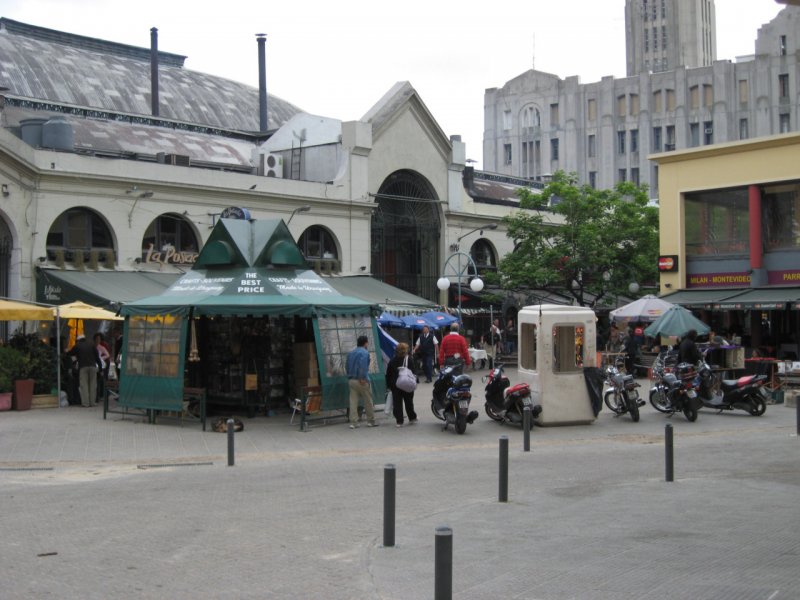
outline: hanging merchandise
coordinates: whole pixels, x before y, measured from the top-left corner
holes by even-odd
[[[195,320],[193,317],[191,320],[191,345],[189,354],[187,360],[190,362],[200,362],[200,359],[197,340],[196,325]]]

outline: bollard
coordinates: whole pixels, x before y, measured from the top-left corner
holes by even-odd
[[[504,435],[500,437],[499,452],[499,502],[508,502],[508,436]]]
[[[227,430],[228,452],[228,466],[234,466],[234,419],[227,419]]]
[[[383,543],[384,547],[393,547],[395,544],[395,505],[396,483],[396,472],[394,464],[386,464],[384,468],[384,514]]]
[[[673,429],[671,424],[667,424],[665,427],[665,480],[668,482],[674,482],[673,463]]]
[[[795,396],[796,410],[796,414],[797,436],[800,437],[800,402],[796,401],[798,400],[797,396]]]
[[[452,600],[452,551],[453,547],[452,536],[452,529],[446,526],[436,527],[435,546],[435,593],[434,600]]]
[[[523,440],[523,449],[526,453],[530,451],[530,443],[531,421],[531,406],[525,406],[523,410],[523,429],[524,433]]]

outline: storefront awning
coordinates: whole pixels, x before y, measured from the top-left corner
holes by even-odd
[[[791,308],[797,307],[800,300],[800,288],[756,288],[745,291],[733,297],[715,304],[714,308],[718,310],[785,310],[789,304]]]
[[[433,302],[393,286],[367,275],[356,275],[358,276],[322,277],[327,282],[342,295],[354,297],[380,306],[382,311],[386,311],[396,315],[401,316],[435,310],[438,306]]]
[[[748,290],[746,289],[737,288],[735,289],[710,289],[682,290],[666,295],[660,297],[661,300],[686,307],[697,309],[711,310],[718,304],[726,301]]]
[[[136,271],[73,271],[36,268],[36,287],[37,301],[49,304],[62,304],[77,301],[82,301],[92,305],[116,310],[119,305],[149,296],[160,294],[176,281],[182,274]]]

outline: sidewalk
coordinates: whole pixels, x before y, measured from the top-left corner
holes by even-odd
[[[453,529],[453,598],[603,599],[784,599],[800,597],[797,557],[800,552],[800,475],[794,410],[771,404],[763,417],[703,412],[695,424],[678,415],[669,420],[645,405],[640,423],[602,411],[594,425],[533,429],[530,452],[523,452],[521,430],[491,422],[483,412],[481,371],[473,373],[474,406],[482,415],[463,437],[442,429],[429,411],[430,384],[420,384],[415,402],[421,423],[396,430],[390,417],[379,428],[350,430],[342,420],[301,433],[288,414],[244,420],[245,430],[236,434],[236,466],[227,467],[227,435],[201,430],[198,424],[146,423],[113,415],[103,422],[101,409],[70,408],[0,413],[0,525],[3,531],[3,598],[45,597],[418,599],[434,597],[434,529],[445,524]],[[396,547],[383,548],[383,471],[386,464],[395,464],[397,476]],[[509,437],[509,503],[498,503],[498,439]],[[664,428],[673,425],[675,482],[664,482]]]

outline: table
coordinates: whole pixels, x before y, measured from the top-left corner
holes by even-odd
[[[484,349],[469,348],[469,352],[472,363],[473,370],[477,369],[476,362],[479,361],[484,361],[488,359],[487,353]]]

